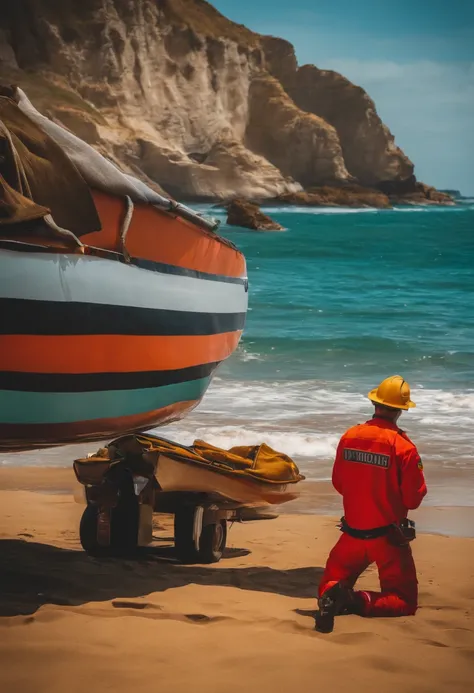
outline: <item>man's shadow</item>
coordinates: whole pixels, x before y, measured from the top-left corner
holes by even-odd
[[[1,540],[0,545],[0,616],[9,616],[33,614],[42,604],[70,605],[74,606],[93,601],[103,601],[126,597],[133,598],[191,584],[215,586],[227,586],[300,598],[316,598],[318,584],[322,574],[322,568],[306,567],[280,571],[267,566],[234,568],[179,565],[175,559],[173,547],[153,548],[145,551],[135,559],[92,558],[82,551],[62,549],[49,545],[17,540]],[[245,550],[229,549],[226,557],[246,554]]]

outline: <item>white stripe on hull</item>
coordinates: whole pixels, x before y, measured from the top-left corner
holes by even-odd
[[[243,284],[231,283],[163,273],[146,270],[119,262],[91,256],[45,253],[24,253],[0,249],[0,298],[10,298],[51,301],[94,303],[156,309],[211,313],[242,313],[246,311],[248,296]]]

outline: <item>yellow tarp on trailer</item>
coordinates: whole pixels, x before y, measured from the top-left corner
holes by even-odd
[[[216,471],[238,476],[252,477],[263,482],[272,483],[296,483],[304,479],[295,463],[289,456],[274,450],[266,444],[262,444],[254,446],[237,446],[227,450],[222,449],[197,439],[191,447],[187,447],[149,435],[137,434],[135,437],[138,443],[147,447],[149,452],[157,452],[186,461],[200,465],[211,467]]]

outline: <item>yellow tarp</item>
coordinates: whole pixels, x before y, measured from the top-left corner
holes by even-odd
[[[178,444],[166,441],[156,437],[147,435],[136,435],[136,440],[141,444],[147,447],[149,452],[157,452],[197,464],[213,467],[217,471],[221,471],[232,475],[250,477],[269,483],[296,483],[304,479],[294,461],[288,456],[274,450],[265,444],[253,446],[239,446],[226,450],[218,448],[198,439],[190,448],[183,447]]]

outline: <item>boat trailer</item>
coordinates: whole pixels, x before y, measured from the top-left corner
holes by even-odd
[[[81,519],[79,530],[81,545],[89,555],[126,557],[153,543],[153,515],[160,513],[174,516],[174,534],[175,556],[181,563],[214,563],[220,560],[226,547],[228,523],[275,519],[278,515],[265,506],[242,504],[212,493],[174,492],[162,490],[152,470],[144,464],[142,455],[131,455],[114,462],[109,459],[75,460],[73,467],[78,481],[83,486],[80,502],[85,502],[86,506]]]

